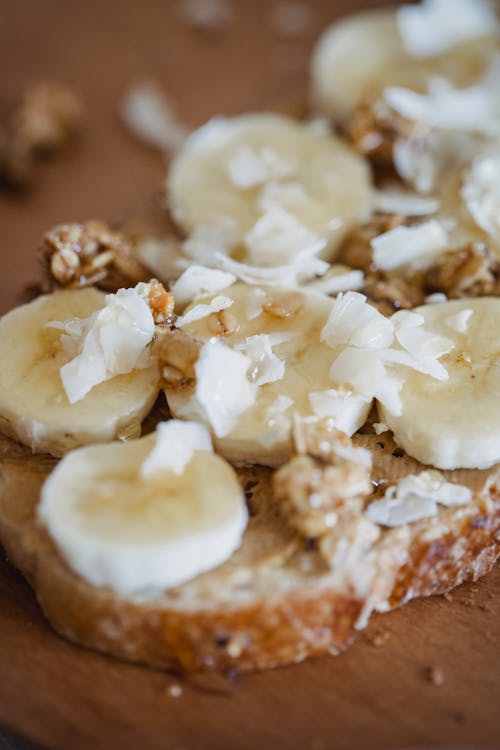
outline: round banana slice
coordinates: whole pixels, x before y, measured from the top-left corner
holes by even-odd
[[[28,446],[35,452],[46,452],[59,456],[71,449],[84,444],[140,435],[141,423],[155,402],[160,388],[158,366],[154,365],[116,377],[95,387],[82,399],[70,405],[63,386],[60,369],[70,358],[63,344],[62,330],[45,325],[54,321],[66,321],[76,318],[86,318],[104,306],[105,295],[93,288],[64,291],[41,297],[30,303],[14,309],[0,320],[0,431]]]
[[[441,469],[474,468],[483,469],[500,462],[500,336],[498,326],[500,318],[500,298],[476,298],[426,306],[414,310],[424,317],[426,328],[455,342],[455,347],[440,360],[448,372],[448,380],[438,380],[412,370],[399,373],[405,378],[401,393],[402,413],[397,417],[379,404],[380,419],[393,431],[395,440],[410,456]]]
[[[258,266],[284,265],[296,255],[321,252],[331,255],[348,228],[369,213],[372,200],[370,174],[366,163],[334,136],[317,132],[305,125],[276,114],[250,114],[229,119],[217,118],[193,134],[185,143],[173,162],[168,180],[168,189],[173,216],[180,227],[188,234],[202,228],[223,245],[229,250],[236,250],[251,263]]]
[[[335,118],[341,118],[350,114],[360,105],[379,96],[386,86],[401,86],[424,92],[429,77],[433,75],[443,76],[459,87],[471,85],[486,69],[492,58],[492,54],[499,48],[498,37],[494,35],[465,40],[442,52],[428,57],[413,56],[406,50],[398,27],[397,16],[394,10],[385,9],[367,11],[349,17],[334,25],[323,34],[313,55],[312,64],[312,90],[313,102],[320,112]]]
[[[155,448],[155,434],[139,440],[102,446],[88,446],[72,452],[61,461],[43,487],[39,515],[69,565],[92,585],[109,587],[121,595],[155,595],[223,562],[238,547],[247,519],[247,512],[242,491],[233,469],[222,459],[207,450],[195,450],[180,474],[167,468],[144,477],[142,468]]]
[[[328,374],[338,351],[321,342],[321,332],[327,321],[334,301],[316,291],[279,291],[236,284],[223,292],[232,304],[216,312],[212,312],[202,319],[184,323],[189,315],[203,307],[207,313],[207,303],[218,298],[208,297],[189,307],[180,322],[184,332],[205,344],[195,366],[196,384],[194,388],[170,387],[165,390],[168,404],[175,417],[204,421],[212,430],[217,451],[234,463],[279,466],[291,455],[291,428],[296,417],[314,419],[330,416],[337,428],[352,436],[366,420],[370,407],[370,400],[336,384]]]

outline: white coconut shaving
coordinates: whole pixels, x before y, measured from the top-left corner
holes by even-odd
[[[394,214],[400,214],[413,217],[418,216],[427,216],[437,212],[440,206],[438,199],[425,198],[413,193],[406,192],[399,190],[381,190],[375,192],[374,199],[374,206],[375,210],[383,213]]]
[[[380,435],[385,433],[389,431],[389,429],[388,425],[382,422],[374,422],[373,424],[373,428],[376,435]]]
[[[171,291],[175,299],[176,305],[184,306],[199,296],[213,294],[221,291],[232,285],[236,280],[234,274],[216,269],[209,268],[201,265],[194,264],[189,266],[171,287]]]
[[[373,522],[388,527],[395,527],[421,520],[428,517],[435,516],[438,512],[438,505],[449,507],[464,505],[470,502],[472,498],[472,493],[470,489],[458,484],[447,482],[441,473],[437,471],[429,470],[416,475],[409,475],[403,478],[395,486],[389,487],[383,498],[371,503],[365,511],[366,517]]]
[[[468,209],[478,226],[496,239],[500,238],[500,154],[485,154],[475,158],[470,168],[465,175],[461,195]]]
[[[147,267],[155,277],[164,283],[168,283],[172,278],[176,278],[186,267],[188,263],[187,259],[182,256],[180,243],[176,240],[171,238],[164,238],[146,237],[138,242],[135,249],[136,254],[141,263]]]
[[[272,352],[272,340],[270,336],[266,334],[258,334],[246,338],[244,342],[239,348],[251,361],[248,376],[251,382],[258,386],[277,381],[283,379],[285,372],[285,363]]]
[[[245,305],[245,315],[247,320],[254,320],[262,314],[264,302],[267,296],[266,292],[262,289],[257,287],[258,288],[250,289],[247,295],[247,299]]]
[[[319,258],[302,258],[291,264],[273,267],[255,266],[237,261],[219,252],[214,256],[214,263],[219,267],[232,273],[238,278],[248,284],[258,286],[262,285],[273,287],[292,287],[298,285],[302,281],[323,275],[329,268],[329,264]]]
[[[124,123],[133,135],[149,145],[169,153],[178,150],[188,135],[188,129],[179,122],[170,103],[158,84],[153,81],[144,81],[133,86],[126,95],[122,103],[121,116]]]
[[[257,438],[258,443],[266,448],[271,448],[290,431],[290,419],[286,414],[290,408],[294,403],[293,399],[282,394],[279,394],[266,410],[264,420],[264,429]]]
[[[415,268],[424,269],[430,267],[441,253],[448,248],[448,235],[442,224],[436,220],[429,221],[412,227],[400,226],[376,237],[371,242],[374,263],[378,268],[388,271],[396,269],[411,263]]]
[[[291,213],[278,206],[271,206],[257,221],[250,231],[245,235],[244,243],[248,251],[248,259],[251,264],[258,266],[268,267],[284,265],[291,260],[304,260],[315,255],[325,248],[326,240],[313,233],[305,226]]]
[[[440,303],[448,301],[448,297],[443,293],[437,292],[439,293],[435,293],[428,295],[425,299],[425,303],[428,304],[440,304]]]
[[[468,324],[471,317],[474,311],[471,309],[464,309],[455,314],[448,317],[444,321],[446,326],[455,331],[462,334],[467,332]]]
[[[255,403],[257,386],[249,380],[247,374],[252,364],[250,358],[215,339],[207,342],[201,349],[195,366],[196,384],[195,391],[186,410],[190,419],[194,417],[210,425],[217,437],[223,437],[230,433],[236,424],[240,415]]]
[[[172,419],[158,424],[155,435],[156,440],[153,448],[142,464],[140,470],[140,476],[145,479],[149,479],[166,471],[178,475],[182,474],[196,452],[201,451],[212,452],[212,443],[209,432],[205,426],[197,423]]]
[[[426,57],[439,54],[467,40],[498,33],[498,20],[493,4],[487,0],[425,0],[418,5],[404,5],[397,10],[398,27],[406,50],[415,57]]]
[[[186,313],[182,316],[178,317],[175,324],[177,328],[181,328],[186,325],[203,319],[214,313],[219,312],[230,307],[234,302],[233,300],[225,296],[220,295],[215,297],[207,304],[201,303],[194,306]]]
[[[356,292],[348,292],[344,294],[339,294],[333,305],[328,319],[320,334],[320,340],[333,348],[340,346],[350,346],[374,349],[381,349],[391,345],[394,338],[393,324],[390,319],[385,317],[375,308],[368,304],[366,296]]]
[[[321,279],[311,281],[307,283],[306,289],[316,291],[326,295],[336,295],[342,292],[353,291],[358,291],[362,289],[365,283],[365,277],[363,271],[340,264],[334,264]]]
[[[237,188],[244,189],[254,188],[271,180],[277,180],[289,177],[296,171],[297,164],[291,159],[282,157],[277,151],[269,147],[255,148],[248,145],[241,145],[229,158],[225,168],[231,181]]]
[[[491,86],[486,78],[478,84],[458,90],[445,78],[434,76],[428,80],[428,92],[423,94],[401,87],[389,87],[384,90],[384,98],[391,108],[407,119],[432,128],[490,134],[498,133],[500,121],[500,101],[497,86]]]
[[[413,186],[418,193],[428,194],[434,189],[440,168],[440,158],[438,154],[440,144],[436,144],[436,134],[432,133],[424,136],[413,135],[406,139],[399,138],[394,145],[393,154],[394,166],[399,176],[409,185]]]
[[[364,414],[371,401],[362,395],[355,393],[351,389],[340,387],[336,389],[328,389],[323,391],[311,392],[309,395],[309,401],[314,414],[321,418],[331,418],[335,427],[351,437],[360,427],[360,413]]]
[[[81,400],[97,385],[120,375],[129,373],[136,369],[142,369],[150,366],[152,361],[148,349],[155,332],[155,325],[149,302],[150,284],[140,283],[134,288],[120,290],[115,294],[106,295],[104,306],[86,319],[74,319],[64,322],[50,322],[47,326],[64,331],[61,337],[62,343],[66,351],[77,355],[60,368],[60,375],[68,400],[72,404]]]

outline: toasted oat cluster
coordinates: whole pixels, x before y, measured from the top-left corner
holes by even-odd
[[[44,275],[44,286],[48,289],[60,287],[65,288],[77,288],[93,285],[107,291],[115,291],[122,287],[132,286],[148,277],[148,273],[135,256],[131,244],[123,234],[112,230],[106,223],[96,220],[91,220],[84,223],[60,224],[45,234],[40,250],[40,258]]]
[[[44,82],[34,86],[26,92],[20,104],[15,108],[10,117],[0,124],[0,180],[15,187],[24,187],[32,182],[37,162],[40,156],[57,152],[67,146],[80,131],[84,117],[84,107],[80,97],[72,88],[56,82]]]

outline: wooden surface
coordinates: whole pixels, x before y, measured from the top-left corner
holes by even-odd
[[[443,599],[416,602],[395,613],[378,617],[347,654],[228,682],[211,676],[186,683],[173,676],[123,664],[69,645],[53,633],[42,618],[28,585],[0,558],[0,725],[45,747],[61,750],[164,748],[180,750],[296,748],[303,750],[405,748],[464,744],[500,746],[500,567],[477,585],[463,587],[447,601]],[[176,3],[160,0],[125,2],[121,0],[0,0],[0,101],[12,98],[35,80],[54,78],[77,85],[88,105],[88,124],[79,148],[40,168],[36,189],[23,198],[0,195],[0,311],[13,306],[23,286],[35,276],[34,251],[42,231],[56,222],[97,216],[115,220],[133,213],[155,191],[165,171],[161,158],[133,141],[121,128],[115,115],[120,98],[132,80],[153,76],[165,86],[185,123],[196,126],[212,115],[269,107],[305,88],[308,54],[321,28],[346,9],[367,6],[368,2],[309,2],[311,21],[307,34],[283,40],[270,28],[269,11],[276,0],[233,0],[234,22],[229,33],[207,39],[179,22]]]

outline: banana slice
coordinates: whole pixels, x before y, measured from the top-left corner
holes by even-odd
[[[70,404],[63,386],[60,369],[70,358],[61,337],[62,330],[46,326],[47,323],[87,317],[103,307],[106,296],[93,288],[63,291],[39,298],[8,313],[0,321],[0,431],[30,447],[35,452],[46,452],[59,456],[73,448],[87,443],[108,441],[118,437],[140,436],[141,422],[150,410],[159,392],[159,374],[157,365],[135,370],[97,385],[81,400]]]
[[[349,227],[369,213],[372,196],[369,171],[365,162],[332,135],[317,132],[305,125],[276,114],[250,114],[229,119],[219,118],[210,122],[190,137],[173,162],[168,180],[168,190],[174,219],[187,234],[203,228],[209,235],[209,243],[221,250],[235,250],[249,262],[258,266],[284,265],[297,257],[322,251],[327,255],[332,253]],[[197,261],[206,262],[206,258],[198,257]]]
[[[245,500],[235,473],[225,461],[211,453],[210,438],[204,450],[198,450],[200,443],[182,430],[176,424],[166,423],[167,433],[164,440],[153,435],[135,441],[98,446],[88,446],[72,452],[61,461],[43,487],[39,515],[69,565],[92,585],[109,587],[121,595],[155,595],[223,562],[238,547],[247,519]],[[181,444],[184,453],[191,446],[180,473],[170,461],[167,439],[173,441],[177,463]],[[158,467],[158,455],[154,460],[156,470],[152,473],[143,469],[158,448],[165,458],[165,468]],[[182,425],[198,432],[202,429],[200,425]]]
[[[312,58],[312,92],[313,102],[320,112],[335,118],[347,116],[360,105],[379,96],[386,86],[401,86],[424,92],[429,77],[433,75],[443,76],[459,87],[471,85],[485,70],[499,46],[498,37],[493,34],[465,40],[442,52],[428,57],[412,56],[406,49],[399,30],[396,11],[383,9],[367,11],[350,17],[334,25],[324,33],[317,46]]]
[[[277,467],[288,458],[291,452],[291,428],[295,417],[311,418],[331,417],[338,429],[351,435],[366,421],[371,400],[336,385],[329,373],[337,351],[321,342],[321,335],[334,301],[318,292],[293,290],[279,291],[236,284],[223,292],[232,302],[231,306],[184,326],[182,330],[205,344],[195,366],[197,383],[195,389],[167,388],[165,392],[170,409],[176,417],[199,420],[209,425],[214,433],[217,451],[236,464],[255,463]],[[201,300],[206,311],[210,309],[207,304],[212,298],[207,296]],[[203,306],[198,303],[187,310]]]
[[[404,384],[401,391],[402,413],[398,417],[379,404],[380,420],[389,426],[397,443],[411,456],[426,464],[442,469],[472,468],[483,469],[500,462],[500,335],[498,331],[500,316],[500,298],[481,298],[449,302],[421,307],[414,311],[424,316],[426,329],[453,340],[456,346],[440,360],[448,373],[448,380],[438,380],[412,370],[403,372]]]

